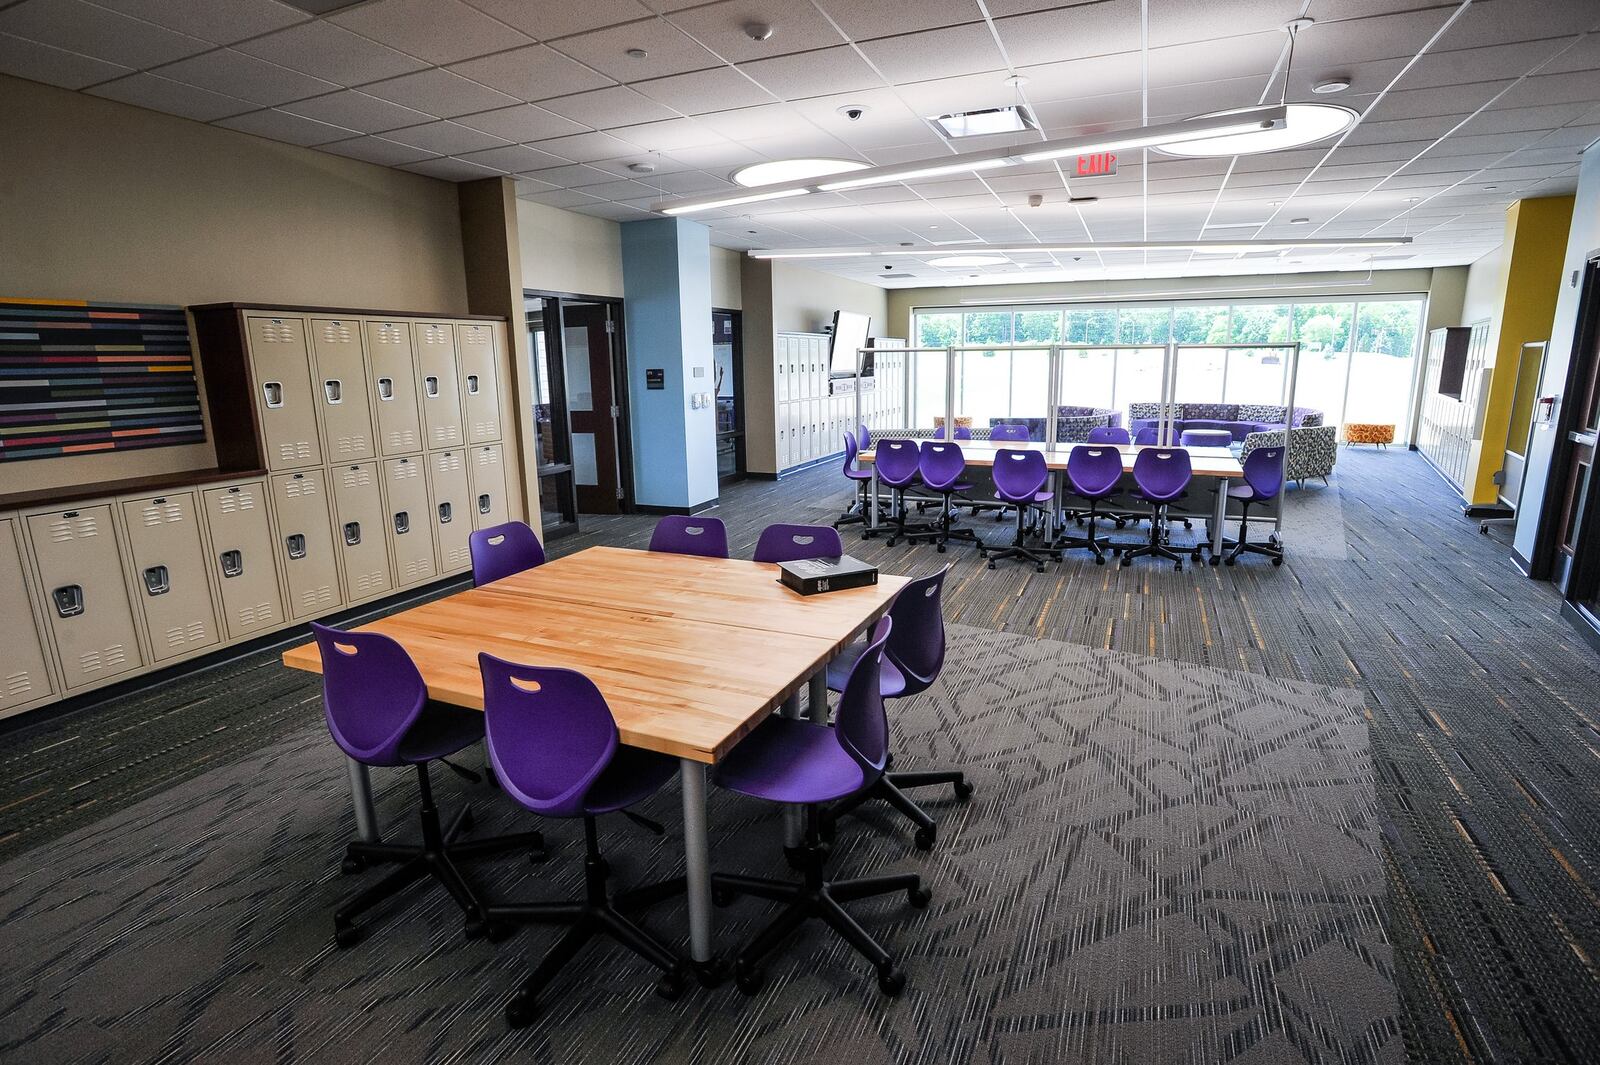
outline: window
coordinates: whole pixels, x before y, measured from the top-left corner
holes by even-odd
[[[915,341],[912,346],[919,347],[946,347],[960,344],[961,315],[954,313],[920,314],[916,315]]]

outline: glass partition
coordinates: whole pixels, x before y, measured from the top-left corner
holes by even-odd
[[[1222,402],[1230,404],[1283,404],[1287,379],[1287,367],[1284,354],[1280,349],[1245,347],[1228,348]]]
[[[1294,328],[1300,347],[1297,387],[1298,405],[1321,409],[1328,424],[1342,424],[1344,419],[1346,384],[1350,370],[1350,345],[1356,305],[1352,303],[1297,303],[1294,308]]]
[[[988,430],[998,423],[1027,425],[1031,441],[1046,441],[1047,400],[1049,392],[1050,352],[1049,347],[955,351],[955,406],[957,427],[969,429],[976,440],[986,438]]]
[[[917,436],[941,436],[949,398],[947,391],[948,376],[947,371],[948,348],[913,348],[906,351],[908,389],[906,417],[902,428]]]
[[[1363,302],[1358,307],[1344,415],[1346,421],[1396,425],[1399,440],[1409,440],[1412,388],[1415,375],[1417,342],[1420,329],[1422,306],[1414,301]]]
[[[1169,395],[1170,401],[1177,404],[1218,404],[1224,401],[1226,376],[1228,361],[1226,348],[1189,348],[1179,347],[1174,367],[1172,389]]]

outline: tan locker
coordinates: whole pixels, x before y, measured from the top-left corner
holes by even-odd
[[[501,439],[501,405],[494,328],[488,324],[461,324],[456,326],[462,405],[468,443],[482,443]]]
[[[121,502],[129,546],[128,567],[136,601],[142,614],[154,662],[159,663],[220,644],[221,635],[207,575],[207,562],[194,495],[188,491]]]
[[[383,464],[383,484],[386,507],[385,527],[394,562],[394,569],[399,585],[403,587],[432,579],[438,573],[429,510],[427,480],[421,455],[387,460]]]
[[[247,317],[247,334],[255,380],[255,400],[260,420],[269,470],[285,470],[317,465],[322,461],[311,380],[310,357],[303,319],[289,317],[281,318]]]
[[[331,469],[336,531],[343,565],[345,595],[349,603],[391,591],[394,585],[385,533],[385,515],[376,462],[338,466]]]
[[[424,447],[417,393],[416,367],[412,351],[412,336],[409,324],[401,322],[370,320],[365,322],[368,363],[381,455],[391,455],[420,451]]]
[[[252,481],[229,486],[207,489],[202,494],[205,519],[211,546],[210,564],[221,599],[228,638],[234,640],[271,631],[285,622],[264,482]]]
[[[278,556],[288,589],[288,608],[292,621],[323,615],[343,603],[333,538],[330,507],[324,470],[311,470],[272,478],[271,487],[276,523]]]
[[[368,378],[363,351],[360,321],[350,319],[312,319],[311,324],[312,345],[316,362],[315,387],[329,464],[344,463],[376,457],[372,411],[369,402]]]
[[[67,690],[85,687],[137,669],[143,665],[132,606],[128,598],[119,549],[113,529],[113,511],[109,503],[34,515],[27,518],[28,535],[38,567],[46,609]]]
[[[7,605],[9,625],[5,640],[0,642],[0,713],[55,695],[55,686],[48,663],[45,633],[36,627],[34,610],[44,605],[32,601],[25,572],[16,522],[10,519],[0,519],[0,601]]]
[[[447,574],[470,568],[469,538],[474,526],[471,516],[475,509],[470,493],[465,451],[460,449],[430,453],[427,458],[429,487],[433,506],[432,514],[441,573]]]
[[[413,327],[419,389],[427,448],[457,447],[464,443],[453,325],[449,323],[433,322],[416,322]]]
[[[470,480],[473,503],[474,528],[481,529],[505,523],[509,518],[506,497],[507,481],[502,444],[490,444],[469,448]]]

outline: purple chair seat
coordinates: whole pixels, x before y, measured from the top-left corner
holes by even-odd
[[[1230,486],[1228,493],[1229,498],[1242,499],[1254,499],[1257,494],[1254,488],[1248,484],[1239,484]]]
[[[715,769],[714,780],[720,786],[749,795],[783,803],[806,804],[831,801],[856,793],[869,782],[860,764],[845,751],[831,727],[778,716],[770,716],[753,732],[742,740]]]
[[[460,708],[430,700],[423,705],[420,713],[399,744],[396,755],[402,763],[418,764],[450,755],[484,739],[484,722],[482,712]]]
[[[613,812],[630,806],[650,796],[670,779],[678,770],[676,760],[652,751],[618,745],[610,762],[589,787],[583,801],[585,812],[595,815]]]
[[[833,691],[842,691],[845,682],[860,656],[867,648],[867,643],[857,643],[851,645],[834,657],[826,668],[828,687]],[[907,691],[907,678],[886,654],[880,667],[880,693],[885,697],[899,697]]]

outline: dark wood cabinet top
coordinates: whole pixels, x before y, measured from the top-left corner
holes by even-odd
[[[296,305],[276,303],[259,303],[226,302],[189,306],[190,312],[227,311],[278,311],[327,315],[340,318],[363,317],[392,318],[430,318],[493,322],[504,322],[505,318],[497,316],[416,311],[363,309],[344,307],[340,308]]]
[[[16,510],[71,503],[88,499],[135,494],[150,494],[221,482],[243,480],[266,476],[265,470],[225,470],[214,468],[73,485],[11,493],[0,494],[0,511]]]

